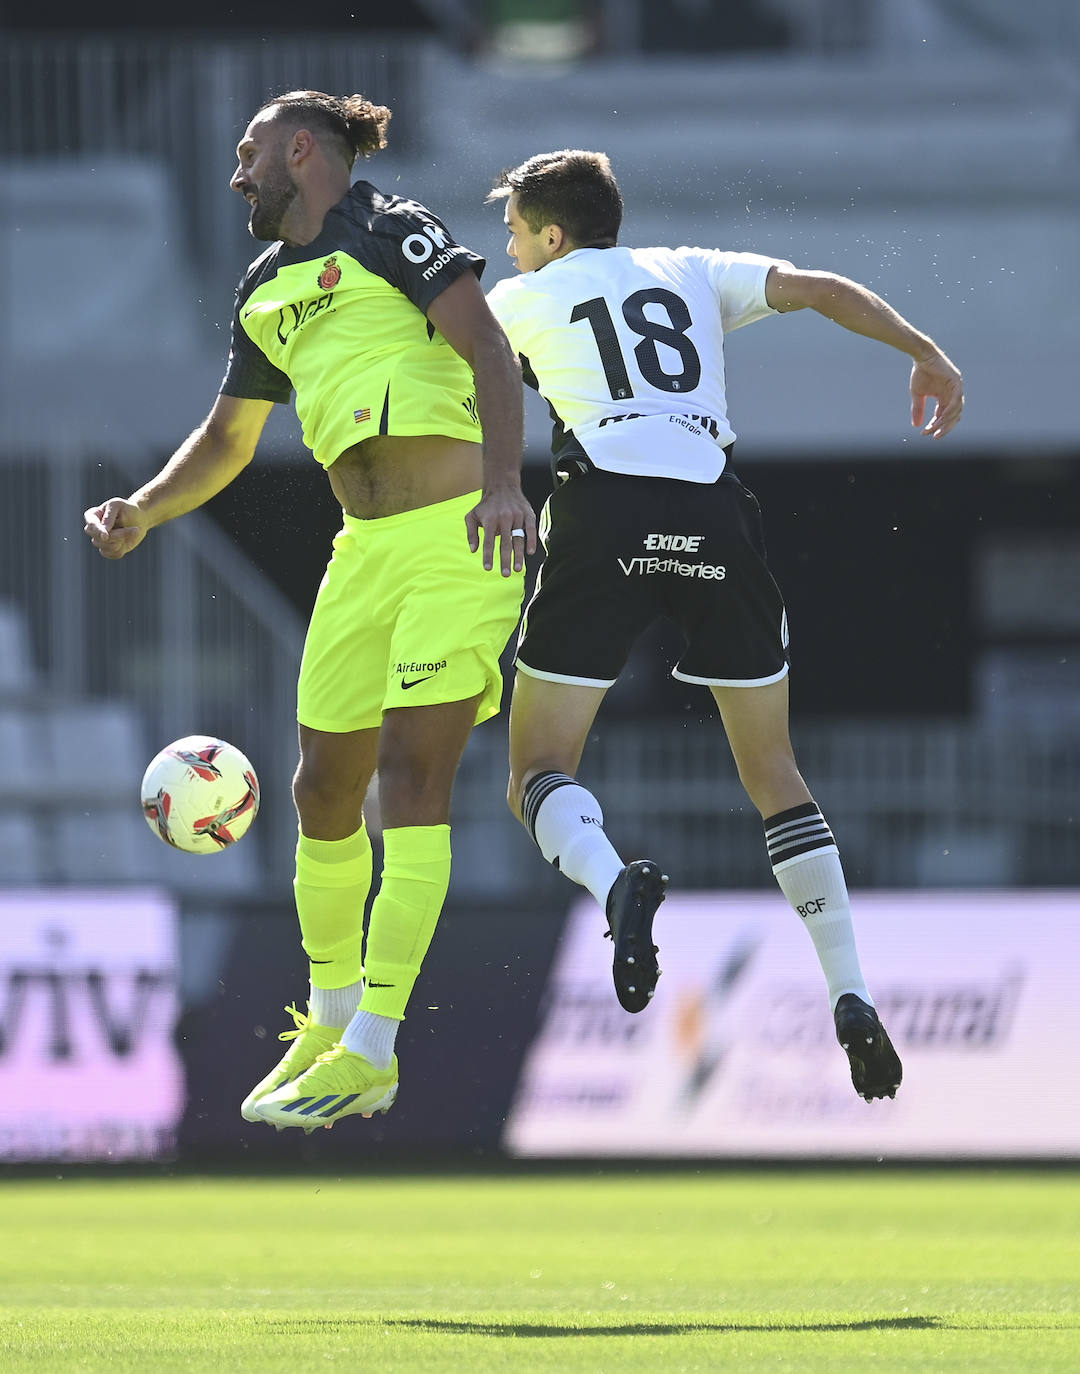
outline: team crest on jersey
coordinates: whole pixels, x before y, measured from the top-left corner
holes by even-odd
[[[334,255],[325,260],[322,271],[317,280],[318,287],[325,291],[332,291],[340,281],[342,273]]]

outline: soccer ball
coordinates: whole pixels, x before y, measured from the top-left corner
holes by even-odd
[[[248,758],[233,745],[214,737],[194,735],[176,740],[152,758],[141,783],[141,806],[150,829],[169,845],[191,854],[218,853],[244,836],[258,812],[260,795],[256,774]]]

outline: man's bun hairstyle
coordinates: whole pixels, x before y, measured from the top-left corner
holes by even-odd
[[[333,140],[351,168],[357,157],[370,155],[388,146],[386,132],[391,116],[390,108],[375,104],[360,94],[340,97],[317,91],[306,90],[283,93],[266,101],[257,113],[274,109],[276,120],[287,120],[293,128],[308,127],[318,136]]]

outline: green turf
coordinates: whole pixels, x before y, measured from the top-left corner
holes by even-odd
[[[1072,1172],[731,1172],[706,1169],[697,1172],[401,1177],[3,1181],[0,1185],[0,1365],[5,1374],[99,1374],[304,1374],[316,1370],[510,1372],[709,1371],[948,1371],[1046,1374],[1080,1369],[1080,1178]]]

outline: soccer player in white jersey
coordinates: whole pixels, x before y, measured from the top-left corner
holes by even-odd
[[[588,734],[604,695],[617,679],[637,635],[662,614],[678,623],[687,644],[673,675],[708,688],[715,699],[744,787],[763,818],[769,859],[778,884],[808,930],[825,976],[839,1042],[847,1052],[854,1088],[867,1100],[895,1095],[903,1071],[863,979],[838,847],[796,764],[788,733],[787,630],[782,597],[767,568],[758,503],[728,466],[735,435],[727,419],[723,353],[725,333],[770,315],[809,307],[848,330],[888,344],[911,357],[912,423],[931,438],[943,438],[958,421],[963,403],[961,374],[940,349],[871,291],[845,278],[754,254],[688,247],[631,249],[617,246],[623,202],[605,154],[566,149],[536,156],[500,176],[488,200],[504,200],[509,253],[522,275],[497,284],[487,298],[521,359],[526,380],[547,400],[556,423],[553,450],[554,489],[540,521],[546,559],[521,626],[511,713],[509,803],[548,861],[591,892],[605,911],[614,945],[613,977],[620,1004],[633,1013],[649,1005],[659,974],[651,926],[668,880],[650,859],[624,864],[603,830],[601,805],[574,779]]]

